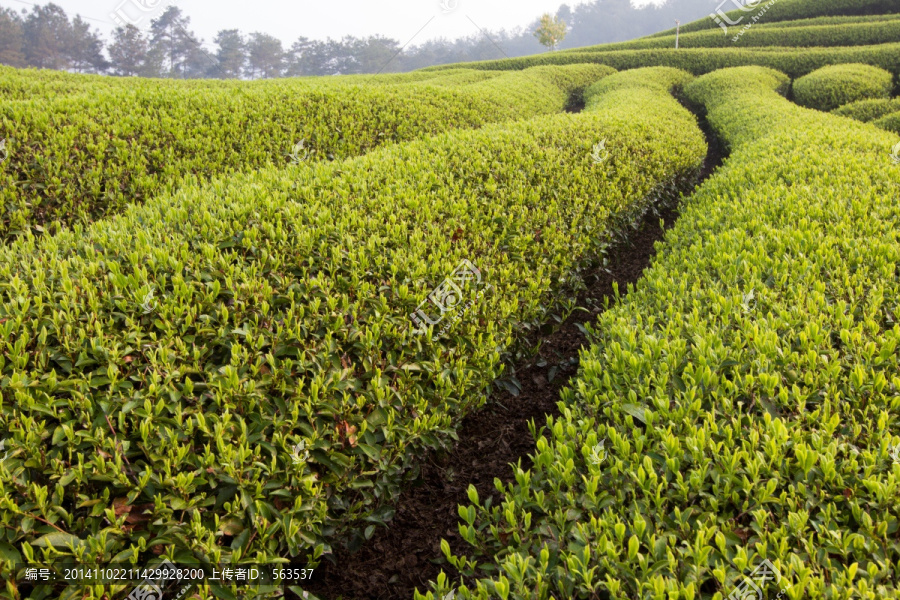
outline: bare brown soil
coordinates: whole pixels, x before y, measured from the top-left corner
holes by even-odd
[[[467,553],[468,546],[457,533],[458,505],[468,505],[467,487],[475,485],[482,500],[490,496],[498,503],[499,495],[494,486],[495,477],[506,483],[514,480],[511,465],[519,461],[528,469],[535,442],[529,431],[529,420],[540,428],[548,415],[556,414],[560,391],[577,372],[579,351],[588,343],[580,326],[595,322],[603,309],[605,298],[613,299],[615,282],[623,295],[629,284],[637,281],[655,253],[655,245],[677,218],[677,209],[670,208],[657,215],[648,213],[639,229],[625,242],[611,250],[607,270],[599,269],[587,277],[588,289],[578,298],[578,305],[587,310],[576,310],[554,331],[542,339],[539,352],[514,368],[515,376],[523,388],[515,398],[508,391],[494,392],[485,406],[464,418],[458,433],[459,441],[450,453],[425,458],[420,477],[397,499],[395,516],[386,528],[380,530],[358,550],[339,549],[318,567],[314,584],[303,588],[323,600],[412,600],[415,588],[423,593],[442,568],[455,579],[456,571],[441,557],[440,540],[446,538],[455,554]],[[721,149],[709,135],[710,151],[701,174],[701,181],[709,176],[723,159]]]

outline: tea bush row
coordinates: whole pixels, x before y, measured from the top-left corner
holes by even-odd
[[[756,65],[777,69],[797,79],[821,67],[837,63],[863,63],[882,68],[894,74],[900,73],[900,42],[859,47],[807,48],[764,47],[760,48],[700,48],[625,50],[594,52],[558,52],[518,58],[466,63],[469,68],[493,70],[518,70],[540,65],[560,65],[582,63],[604,64],[619,70],[624,70],[649,66],[667,66],[682,69],[697,75],[731,67]],[[439,70],[445,67],[431,67],[428,69]]]
[[[894,0],[779,0],[767,8],[763,17],[767,23],[819,18],[833,19],[842,16],[874,16],[888,14],[900,14],[900,8]],[[756,14],[767,4],[767,0],[751,0],[744,3],[746,10],[738,8],[725,13],[730,21],[735,21],[741,17],[751,17]],[[720,31],[720,26],[711,18],[704,18],[681,26],[681,32],[686,33],[708,29]],[[675,34],[674,28],[648,36],[653,37]],[[734,5],[725,3],[724,8],[729,8]]]
[[[735,36],[742,24],[735,25],[735,34],[725,36],[720,29],[681,34],[678,39],[680,48],[784,47],[801,47],[858,46],[900,42],[900,17],[890,16],[888,20],[876,22],[856,22],[840,25],[819,25],[782,27],[780,22],[770,25],[757,23],[734,41]],[[674,48],[676,35],[644,38],[628,42],[613,43],[567,50],[560,53],[604,52],[631,49]]]
[[[794,100],[802,106],[825,111],[830,111],[849,103],[864,100],[888,100],[893,88],[893,77],[891,73],[882,69],[862,64],[841,64],[823,67],[793,82],[792,88]]]
[[[537,69],[509,74],[466,86],[442,88],[418,85],[309,85],[286,81],[238,87],[230,82],[179,85],[134,79],[128,88],[109,88],[93,94],[0,103],[0,139],[6,138],[8,158],[0,164],[0,239],[95,219],[179,186],[185,180],[203,180],[219,174],[298,161],[333,160],[361,154],[382,145],[465,127],[562,111],[573,93],[613,69],[595,65],[575,65],[565,69]]]
[[[846,600],[897,597],[900,586],[900,505],[896,501],[900,486],[900,434],[900,202],[900,170],[887,159],[893,136],[857,123],[797,106],[778,95],[789,88],[786,75],[752,66],[714,73],[696,80],[684,90],[691,101],[706,108],[711,125],[733,151],[723,166],[692,195],[643,278],[590,328],[592,347],[582,353],[579,373],[558,403],[561,414],[536,431],[532,468],[515,467],[515,484],[497,484],[501,501],[490,504],[470,488],[470,506],[460,506],[460,532],[473,546],[474,557],[446,555],[463,572],[482,577],[474,585],[456,590],[456,598],[596,598],[668,600],[737,597]],[[780,575],[747,586],[745,578],[766,559]],[[457,586],[443,574],[433,587],[438,598]]]
[[[900,110],[899,110],[874,121],[873,124],[885,130],[898,134],[900,134]]]
[[[265,562],[277,557],[319,557],[349,527],[366,536],[390,515],[390,502],[427,449],[449,445],[462,416],[483,402],[484,393],[503,372],[502,353],[515,349],[530,329],[572,308],[566,299],[580,287],[580,271],[654,202],[692,185],[706,152],[706,143],[694,117],[658,85],[640,92],[619,89],[592,103],[593,110],[465,130],[380,148],[358,158],[220,177],[126,209],[124,213],[53,235],[17,240],[0,251],[0,430],[9,432],[0,473],[0,541],[6,558],[78,553],[84,562],[139,562],[165,548],[174,559]],[[472,303],[419,336],[411,330],[409,315],[466,259],[480,269],[482,283],[462,283],[462,300]],[[645,76],[674,85],[690,77],[670,70],[649,70]],[[0,578],[10,578],[11,563],[1,562]],[[94,588],[87,599],[120,591]]]
[[[900,98],[892,99],[878,99],[862,100],[849,103],[832,111],[833,114],[847,117],[864,122],[871,122],[889,115],[894,112],[900,111]]]
[[[41,97],[47,98],[80,94],[96,94],[103,91],[128,89],[133,88],[136,82],[135,78],[70,73],[62,71],[29,68],[23,69],[0,65],[0,101],[24,100]],[[230,80],[181,80],[142,78],[136,81],[143,87],[153,87],[167,89],[211,89],[230,90],[237,93],[249,87],[289,86],[295,90],[299,87],[341,86],[349,84],[385,85],[412,83],[434,78],[434,73],[415,71],[415,72],[372,75],[350,75],[339,77],[305,77],[271,80],[240,81]],[[456,72],[466,72],[468,69],[455,69]]]

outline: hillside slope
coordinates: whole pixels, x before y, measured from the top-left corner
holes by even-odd
[[[878,66],[896,74],[900,73],[900,2],[892,0],[771,0],[766,3],[754,0],[753,6],[715,15],[680,26],[679,49],[675,48],[675,29],[669,30],[633,41],[571,49],[517,58],[437,66],[422,70],[429,71],[464,67],[491,70],[515,70],[537,65],[568,64],[587,62],[605,64],[620,70],[650,66],[672,66],[699,75],[723,68],[753,65],[775,68],[795,78],[830,64],[856,62]]]

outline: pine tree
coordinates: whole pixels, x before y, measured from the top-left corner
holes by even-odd
[[[359,63],[359,73],[395,72],[399,65],[400,43],[396,40],[381,36],[369,36],[358,48],[357,56]]]
[[[209,71],[211,77],[231,78],[239,78],[243,73],[247,59],[247,44],[237,29],[220,30],[214,40],[217,46],[216,57],[216,66]]]
[[[67,46],[72,38],[72,27],[64,10],[59,6],[49,2],[46,6],[34,5],[31,11],[24,20],[23,29],[25,40],[25,56],[27,64],[33,67],[66,70],[70,65],[70,59]]]
[[[162,76],[181,78],[200,75],[215,61],[203,51],[201,43],[189,29],[190,18],[183,15],[181,9],[171,5],[160,17],[152,21],[150,29],[150,61],[162,64]]]
[[[0,7],[0,64],[16,67],[26,67],[25,50],[25,38],[22,18],[11,9]]]
[[[265,33],[253,32],[251,36],[247,47],[248,51],[248,72],[251,77],[260,76],[264,78],[279,77],[284,69],[284,61],[285,55],[281,40]]]
[[[123,27],[116,28],[113,33],[113,42],[109,45],[108,50],[112,69],[115,74],[123,76],[151,76],[157,74],[152,67],[149,55],[149,43],[141,30],[136,25],[128,24]]]
[[[287,75],[292,77],[299,76],[310,76],[331,74],[328,70],[328,64],[331,58],[328,46],[325,42],[300,37],[291,47],[287,55]]]
[[[72,22],[69,40],[67,46],[67,53],[70,59],[70,67],[78,72],[92,72],[96,73],[104,71],[108,68],[109,64],[103,56],[104,41],[101,39],[98,31],[92,31],[89,24],[77,15]]]

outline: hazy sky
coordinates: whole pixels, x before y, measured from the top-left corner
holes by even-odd
[[[84,18],[94,19],[93,23],[108,40],[114,25],[113,13],[143,28],[169,4],[176,4],[191,20],[191,29],[209,45],[218,30],[236,28],[245,33],[261,31],[278,37],[288,46],[301,35],[311,39],[339,38],[345,35],[363,36],[379,34],[396,39],[405,44],[413,37],[413,45],[441,36],[451,39],[479,33],[479,27],[492,30],[525,26],[545,12],[554,13],[563,0],[251,0],[52,0],[72,16],[79,14]],[[30,8],[31,3],[20,0],[0,0],[0,6],[16,8]],[[576,6],[586,0],[568,0],[569,6]],[[640,5],[651,0],[639,0],[633,4]]]

